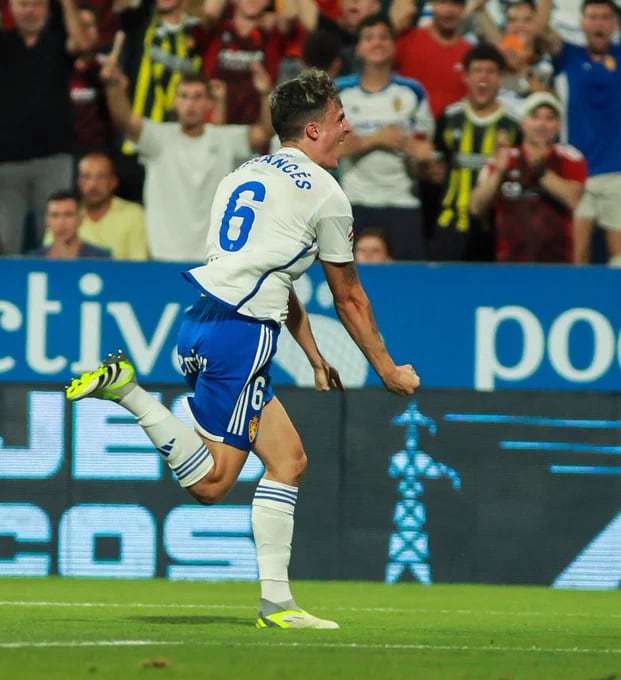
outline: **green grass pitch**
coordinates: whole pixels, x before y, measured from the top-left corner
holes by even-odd
[[[427,587],[412,583],[387,586],[377,583],[331,582],[297,582],[293,589],[300,604],[316,614],[338,620],[341,630],[259,630],[254,627],[258,586],[248,583],[231,583],[4,578],[0,580],[0,678],[4,680],[151,679],[232,680],[275,678],[286,680],[383,680],[621,680],[621,591],[603,592],[554,591],[548,588],[445,585]]]

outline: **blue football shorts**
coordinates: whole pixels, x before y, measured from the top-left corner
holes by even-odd
[[[262,408],[274,397],[270,375],[271,361],[276,351],[279,327],[275,322],[258,321],[241,315],[214,299],[202,296],[185,314],[178,334],[177,351],[179,364],[187,383],[195,393],[187,399],[186,406],[198,432],[212,441],[223,442],[249,452],[258,434]]]

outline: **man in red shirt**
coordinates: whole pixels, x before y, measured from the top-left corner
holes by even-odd
[[[428,93],[434,118],[438,117],[447,106],[463,98],[466,94],[466,87],[463,81],[463,58],[472,45],[461,36],[460,29],[465,10],[465,0],[432,0],[432,22],[427,26],[408,29],[400,35],[397,45],[396,62],[396,69],[399,74],[419,81]]]
[[[496,243],[496,260],[502,262],[528,262],[569,263],[574,261],[573,214],[583,192],[587,174],[586,160],[575,147],[556,143],[561,127],[561,103],[549,92],[536,92],[525,100],[521,125],[525,136],[521,147],[497,146],[495,156],[482,170],[477,185],[472,194],[470,207],[473,214],[481,217],[492,204],[495,211]]]

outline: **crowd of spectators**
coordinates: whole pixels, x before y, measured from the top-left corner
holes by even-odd
[[[335,175],[352,203],[358,262],[411,260],[584,263],[621,260],[621,54],[617,0],[297,0],[25,0],[0,0],[0,88],[6,94],[0,112],[0,254],[64,258],[109,256],[115,259],[201,261],[211,199],[219,180],[247,157],[279,148],[269,122],[268,94],[273,85],[310,67],[322,68],[335,78],[353,131],[342,145],[340,167]]]

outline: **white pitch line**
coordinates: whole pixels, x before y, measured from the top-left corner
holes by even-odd
[[[194,645],[213,647],[258,648],[314,648],[374,650],[437,651],[466,652],[486,652],[491,651],[525,653],[558,653],[581,654],[621,654],[621,649],[599,648],[561,647],[518,647],[498,645],[446,645],[424,644],[389,644],[322,642],[288,642],[284,641],[272,642],[251,641],[243,642],[231,642],[203,641],[194,643],[185,641],[129,640],[104,640],[100,641],[76,641],[10,642],[0,643],[0,648],[8,649],[15,648],[53,648],[136,646],[163,646],[167,645],[182,646]]]
[[[61,648],[84,647],[125,647],[142,646],[165,645],[181,645],[185,643],[177,641],[139,640],[95,640],[93,641],[53,641],[31,642],[0,642],[0,648],[4,649],[25,648],[49,648],[56,647]]]
[[[435,614],[470,616],[474,615],[518,617],[550,617],[603,618],[621,619],[621,613],[552,612],[530,611],[511,611],[489,610],[456,609],[401,608],[381,607],[329,607],[330,611],[353,612]],[[217,604],[185,603],[143,603],[81,602],[51,601],[6,601],[0,601],[0,606],[32,607],[123,608],[176,609],[255,610],[255,606],[247,605]]]

